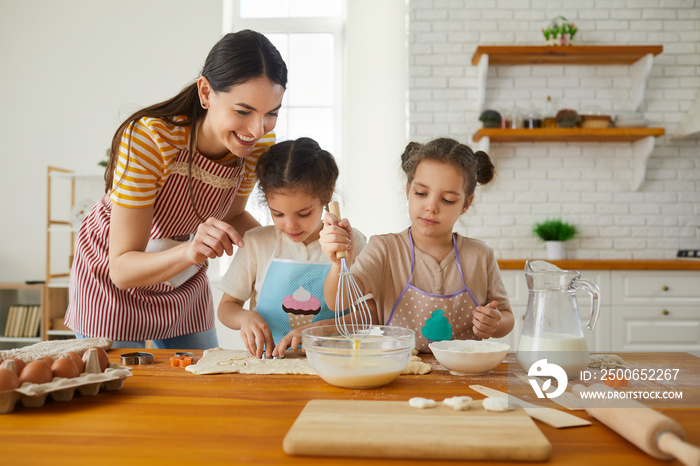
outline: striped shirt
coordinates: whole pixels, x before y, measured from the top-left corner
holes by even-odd
[[[133,207],[154,206],[150,240],[169,239],[178,241],[195,233],[202,217],[223,219],[229,211],[234,199],[241,195],[247,197],[255,183],[255,168],[259,155],[275,142],[272,132],[258,142],[249,157],[240,158],[230,155],[214,162],[198,153],[190,154],[188,146],[191,129],[185,126],[176,126],[155,118],[143,118],[137,122],[133,131],[127,130],[119,155],[119,167],[115,171],[115,190],[103,196],[91,210],[81,224],[76,241],[75,257],[71,268],[69,302],[64,323],[76,332],[90,337],[106,337],[115,340],[163,339],[213,329],[215,323],[213,301],[209,281],[206,274],[208,261],[195,265],[193,274],[177,287],[168,283],[119,290],[109,277],[109,244],[112,204]],[[131,147],[128,151],[128,132],[132,132]]]
[[[113,188],[110,198],[113,203],[125,207],[146,207],[154,204],[157,195],[170,174],[178,170],[190,170],[187,165],[174,163],[177,155],[183,150],[188,150],[192,126],[176,126],[158,118],[144,117],[137,121],[132,130],[125,130],[121,140],[118,160],[113,179]],[[245,168],[243,181],[236,196],[248,196],[256,183],[255,169],[259,156],[275,143],[275,135],[272,131],[259,140],[250,155],[244,159]],[[241,160],[236,156],[230,153],[215,163],[226,166],[232,166]],[[187,121],[185,116],[174,117],[175,122]],[[129,147],[129,134],[131,138]]]

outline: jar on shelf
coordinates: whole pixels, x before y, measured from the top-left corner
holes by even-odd
[[[523,128],[523,117],[521,112],[517,107],[513,107],[509,114],[507,118],[508,122],[508,129],[518,129]]]
[[[556,128],[557,124],[553,107],[551,96],[548,95],[545,107],[545,112],[544,116],[542,120],[542,128]]]
[[[542,119],[539,113],[534,111],[532,111],[527,114],[523,120],[523,127],[528,129],[541,128],[542,124]]]

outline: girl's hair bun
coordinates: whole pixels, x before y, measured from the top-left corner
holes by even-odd
[[[483,151],[478,151],[474,153],[477,160],[477,182],[480,184],[485,184],[489,182],[493,179],[495,172],[495,168],[489,156]]]

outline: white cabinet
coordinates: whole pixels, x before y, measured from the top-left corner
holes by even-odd
[[[583,331],[589,351],[601,352],[610,351],[610,337],[611,333],[610,326],[611,311],[610,300],[610,284],[609,271],[593,270],[582,270],[580,278],[588,280],[598,285],[600,289],[600,313],[596,327],[591,331],[586,328],[590,315],[590,295],[584,291],[577,293],[577,299]],[[506,337],[494,340],[510,344],[513,351],[517,350],[517,346],[524,320],[528,298],[528,292],[524,270],[501,270],[501,274],[514,315],[515,323],[513,331]]]
[[[613,301],[616,311],[613,317],[612,333],[613,351],[700,351],[700,271],[620,271],[613,274]]]
[[[586,292],[576,293],[583,331],[590,352],[627,351],[700,351],[700,271],[620,270],[581,270],[581,277],[598,285],[601,291],[600,317],[593,331],[587,330],[586,325],[589,317],[590,299]],[[523,270],[500,270],[515,317],[515,328],[509,335],[499,340],[508,343],[515,352],[522,327],[527,304],[528,292]]]

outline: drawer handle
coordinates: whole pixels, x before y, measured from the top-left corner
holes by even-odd
[[[665,309],[662,312],[663,315],[666,316],[670,314],[670,311],[669,311]]]
[[[665,291],[669,291],[669,287],[665,285],[663,287],[662,285],[662,290]]]

